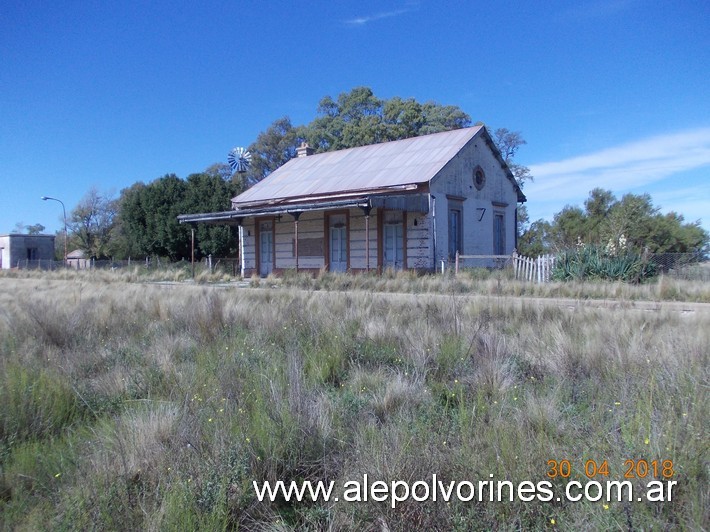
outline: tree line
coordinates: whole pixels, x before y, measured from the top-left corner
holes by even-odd
[[[231,208],[231,198],[264,178],[296,155],[297,148],[305,141],[318,153],[395,140],[472,126],[472,118],[459,107],[398,97],[380,99],[367,87],[357,87],[334,98],[325,95],[318,104],[315,117],[309,124],[294,126],[288,116],[277,119],[246,148],[252,153],[251,165],[244,174],[233,173],[227,164],[216,163],[205,170],[182,179],[174,174],[167,174],[147,184],[139,182],[121,191],[118,199],[91,189],[71,212],[69,223],[70,249],[83,249],[90,257],[121,259],[129,257],[158,256],[176,260],[190,257],[190,227],[177,223],[178,214],[225,211]],[[680,214],[661,215],[649,196],[628,194],[618,200],[611,191],[593,189],[583,208],[566,206],[550,222],[540,219],[530,224],[525,206],[519,205],[519,252],[528,255],[556,252],[577,245],[580,241],[603,244],[622,235],[630,246],[655,252],[707,251],[709,236],[698,223],[686,223]],[[196,255],[198,259],[209,254],[224,257],[236,254],[237,240],[235,228],[198,224],[196,228]],[[520,132],[500,128],[493,131],[493,139],[521,188],[533,178],[528,168],[517,161],[518,150],[527,143]],[[25,227],[36,232],[38,225]]]
[[[217,162],[204,171],[183,179],[171,173],[147,184],[140,182],[122,190],[118,199],[91,189],[70,214],[70,249],[82,249],[91,257],[120,259],[128,257],[159,256],[175,260],[190,257],[191,227],[177,223],[178,214],[225,211],[231,208],[231,198],[264,178],[296,155],[297,148],[305,141],[318,152],[337,150],[467,127],[472,124],[471,117],[458,107],[430,102],[421,103],[412,98],[379,99],[368,87],[358,87],[333,99],[328,95],[319,102],[314,120],[305,125],[294,126],[288,116],[277,119],[247,147],[252,155],[251,164],[245,174],[232,173],[227,165]],[[237,238],[235,228],[197,224],[196,229],[196,255],[198,259],[209,254],[217,256],[230,256],[236,254]],[[519,134],[500,129],[498,134],[510,157],[514,156],[517,146],[524,142]],[[521,176],[523,180],[528,176],[523,172]]]
[[[703,256],[707,254],[710,235],[701,226],[699,221],[689,223],[685,221],[683,215],[673,212],[662,214],[659,207],[655,206],[649,194],[625,194],[619,199],[609,190],[595,188],[590,193],[583,207],[566,205],[551,221],[540,219],[526,226],[519,239],[521,252],[533,257],[546,253],[557,253],[583,245],[616,246],[621,241],[627,249],[640,253],[698,253]]]

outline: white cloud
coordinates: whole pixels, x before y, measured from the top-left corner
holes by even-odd
[[[345,21],[347,24],[361,26],[374,21],[394,17],[411,12],[417,9],[418,5],[417,3],[410,3],[407,7],[400,9],[384,12],[377,13],[372,15],[357,17]]]
[[[672,211],[683,215],[686,222],[694,222],[701,219],[703,227],[710,230],[710,181],[696,186],[680,188],[675,188],[653,193],[654,205],[659,206],[662,212],[666,213]]]
[[[559,161],[555,161],[529,166],[536,182],[530,185],[530,192],[532,196],[544,195],[545,199],[571,199],[581,194],[585,196],[594,187],[608,188],[617,191],[635,188],[653,183],[678,173],[710,165],[710,127],[653,137],[588,154]]]

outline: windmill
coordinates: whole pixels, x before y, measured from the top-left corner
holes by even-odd
[[[250,165],[251,159],[251,155],[249,151],[242,147],[235,147],[228,153],[228,163],[234,172],[245,173]]]

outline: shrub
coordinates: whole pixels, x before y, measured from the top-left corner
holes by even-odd
[[[559,254],[552,273],[552,279],[557,281],[604,280],[638,283],[646,280],[656,275],[657,268],[655,264],[647,260],[641,255],[631,250],[616,253],[596,246],[581,246],[574,250],[568,250]]]

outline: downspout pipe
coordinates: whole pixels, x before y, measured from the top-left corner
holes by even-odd
[[[431,202],[432,221],[433,243],[433,258],[432,271],[436,272],[437,242],[437,236],[436,213],[436,200],[435,196],[430,194]]]

